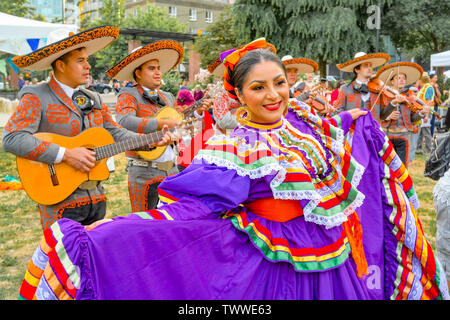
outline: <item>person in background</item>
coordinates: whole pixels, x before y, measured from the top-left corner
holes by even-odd
[[[423,154],[423,147],[425,150],[425,156],[430,154],[432,145],[431,122],[429,113],[427,113],[420,126],[416,150],[415,152],[418,154]],[[418,84],[421,88],[417,96],[430,107],[433,108],[434,104],[435,93],[434,88],[430,82],[430,78],[428,74],[424,72],[421,77],[418,81]],[[422,145],[425,139],[424,148]]]
[[[25,82],[23,74],[21,74],[19,75],[18,84],[19,90],[22,89],[23,86],[24,88]]]
[[[331,93],[330,100],[330,104],[333,105],[335,100],[338,98],[340,87],[345,84],[345,81],[342,79],[341,79],[336,82],[336,86],[334,90]]]
[[[415,124],[425,116],[422,112],[426,113],[426,109],[421,112],[413,112],[407,103],[407,97],[415,97],[415,93],[408,87],[415,83],[421,77],[423,70],[420,65],[410,62],[397,62],[386,65],[378,70],[376,77],[397,93],[395,97],[391,102],[385,111],[388,115],[385,121],[381,122],[382,127],[405,166],[408,166],[412,135],[418,132],[419,128]]]
[[[202,97],[203,99],[204,94],[202,90],[200,85],[197,84],[195,87],[194,92],[193,90],[193,95],[194,101],[197,101],[201,99]]]
[[[160,90],[163,74],[176,67],[182,60],[184,53],[184,48],[180,43],[170,40],[161,40],[142,47],[137,48],[105,73],[110,77],[117,80],[135,82],[135,86],[122,88],[118,95],[115,109],[117,123],[134,132],[146,134],[160,130],[166,125],[169,129],[176,126],[181,122],[176,119],[165,119],[157,117],[158,112],[165,107],[174,107],[175,99],[172,93]],[[146,158],[143,154],[133,151],[125,152],[128,162],[127,166],[129,194],[132,211],[137,212],[144,211],[156,208],[158,201],[157,187],[168,176],[178,173],[176,162],[176,150],[173,145],[168,145],[160,155],[153,159]]]
[[[446,275],[448,286],[450,286],[450,209],[450,167],[445,174],[437,182],[433,190],[433,195],[434,207],[436,211],[436,243],[435,241],[436,253],[438,258]],[[450,143],[449,139],[448,143]]]
[[[434,100],[434,107],[433,109],[437,114],[439,106],[442,104],[440,88],[437,82],[438,78],[438,74],[433,72],[430,76],[430,83],[433,87],[435,93]],[[433,138],[434,134],[435,129],[436,119],[435,115],[432,115],[431,120],[430,133]]]
[[[185,89],[181,89],[178,93],[175,106],[180,112],[185,109],[185,108],[190,106],[196,101],[190,91]]]

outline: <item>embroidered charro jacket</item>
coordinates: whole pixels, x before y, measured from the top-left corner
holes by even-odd
[[[366,101],[363,100],[360,92],[359,92],[354,89],[355,81],[352,82],[344,85],[340,87],[338,98],[335,100],[334,105],[335,108],[338,112],[343,111],[347,111],[352,109],[359,108],[372,109],[372,114],[374,118],[379,123],[386,118],[390,114],[387,114],[385,109],[390,103],[384,99],[383,96],[372,92],[370,92],[370,98]]]
[[[138,134],[127,130],[115,122],[107,106],[101,102],[99,94],[80,88],[93,102],[93,110],[85,117],[52,77],[48,83],[25,87],[19,92],[20,103],[4,127],[2,143],[4,150],[21,157],[46,163],[54,164],[61,146],[34,137],[33,134],[40,132],[47,132],[67,136],[75,136],[88,128],[97,127],[103,127],[111,133],[115,141],[136,137]],[[85,194],[77,190],[63,202],[70,202]],[[89,194],[93,195],[103,193],[96,188]]]
[[[406,133],[410,132],[417,133],[419,127],[413,124],[418,122],[422,118],[419,113],[413,113],[410,109],[406,104],[403,103],[398,105],[398,111],[400,111],[400,115],[399,119],[395,120],[382,121],[381,125],[383,129],[388,135],[391,134]],[[391,104],[390,104],[384,109],[384,114],[388,115],[394,111],[397,107]],[[410,90],[406,90],[405,93],[408,95],[414,95],[414,92]]]
[[[125,87],[120,90],[117,100],[115,110],[117,123],[130,130],[139,133],[147,133],[156,131],[158,124],[157,120],[154,116],[162,106],[154,104],[143,96],[143,88],[139,85],[132,87]],[[175,101],[174,97],[171,93],[159,90],[158,91],[160,96],[166,104],[166,106],[173,106]],[[138,154],[132,150],[125,153],[127,157],[139,158]]]

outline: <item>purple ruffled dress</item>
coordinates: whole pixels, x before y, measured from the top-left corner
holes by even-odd
[[[214,136],[183,172],[166,178],[160,185],[160,206],[155,210],[118,217],[89,231],[77,222],[62,218],[46,232],[30,263],[27,273],[36,273],[35,269],[50,268],[51,272],[41,274],[33,295],[36,299],[247,299],[448,299],[445,277],[424,235],[415,211],[418,203],[410,178],[388,140],[370,114],[353,122],[349,113],[344,112],[329,121],[321,119],[308,112],[304,105],[292,105],[286,117],[277,123],[266,125],[252,123],[247,126],[236,128],[232,136]],[[268,197],[300,201],[302,215],[287,222],[279,222],[261,217],[245,207],[246,203]],[[358,278],[350,246],[342,224],[355,209],[361,222],[363,233],[363,245],[369,273]],[[23,298],[29,297],[26,278],[20,291]]]

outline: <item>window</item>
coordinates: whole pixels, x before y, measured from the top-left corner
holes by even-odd
[[[206,11],[205,20],[208,23],[212,23],[213,21],[213,12],[211,11]]]
[[[177,7],[171,6],[168,7],[169,16],[174,17],[178,16],[177,15]]]
[[[189,21],[197,21],[197,9],[191,9],[193,8],[189,9]]]

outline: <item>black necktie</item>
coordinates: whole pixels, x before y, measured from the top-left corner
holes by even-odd
[[[354,85],[354,89],[356,92],[360,92],[361,94],[365,94],[369,93],[369,90],[367,85],[366,84],[362,84],[356,83]]]
[[[143,97],[147,99],[152,103],[157,105],[164,106],[166,105],[165,101],[163,100],[157,91],[149,91],[143,90]]]

